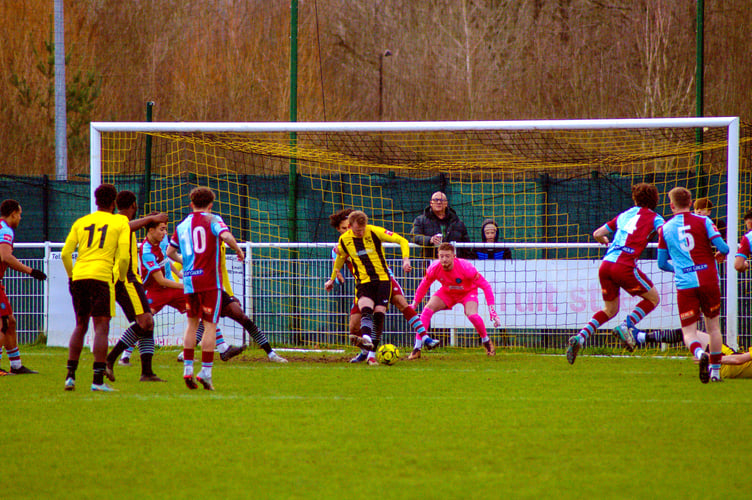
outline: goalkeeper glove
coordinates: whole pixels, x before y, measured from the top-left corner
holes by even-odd
[[[490,319],[494,324],[497,328],[500,324],[500,321],[498,315],[493,306],[489,306]]]
[[[47,275],[42,271],[38,269],[32,269],[30,275],[32,277],[37,280],[38,280],[42,281],[47,279]]]

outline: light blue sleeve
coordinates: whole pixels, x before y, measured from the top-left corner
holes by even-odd
[[[658,263],[658,267],[662,270],[668,272],[674,272],[674,267],[669,261],[669,254],[667,250],[659,248],[657,254]]]
[[[711,219],[707,218],[705,224],[708,236],[712,244],[716,247],[718,251],[724,255],[728,255],[730,249],[726,242],[723,239],[719,232],[714,227],[713,223]]]

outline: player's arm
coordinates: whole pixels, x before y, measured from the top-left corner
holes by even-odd
[[[151,276],[157,284],[163,287],[170,288],[179,289],[183,289],[182,283],[179,283],[166,278],[162,270],[158,269],[151,272]]]
[[[238,244],[235,238],[229,230],[224,230],[226,231],[221,232],[219,236],[222,241],[230,247],[235,252],[237,256],[239,261],[243,261],[245,259],[245,255],[243,251]]]
[[[116,250],[117,259],[116,264],[120,281],[127,281],[127,275],[130,265],[130,246],[131,232],[126,218],[122,216],[123,222],[117,243],[117,252]]]
[[[497,328],[500,326],[500,321],[494,307],[495,303],[495,299],[491,285],[478,271],[477,271],[473,279],[474,284],[483,290],[489,310],[490,318],[491,320]]]
[[[410,249],[408,240],[398,234],[377,226],[372,226],[371,229],[378,234],[378,236],[381,240],[399,244],[403,263],[403,270],[406,272],[410,272],[412,268],[410,261]]]
[[[730,365],[740,365],[752,361],[752,355],[749,351],[745,353],[740,353],[727,355],[723,355],[721,360],[721,364]]]
[[[326,282],[324,287],[326,291],[331,291],[333,288],[334,282],[338,274],[342,268],[345,262],[346,258],[344,252],[338,252],[333,264],[333,269],[329,280]]]
[[[9,267],[22,273],[30,275],[38,280],[45,280],[47,276],[43,271],[29,267],[20,262],[13,254],[11,245],[6,243],[0,243],[0,262],[2,262]]]
[[[129,226],[131,231],[137,231],[140,229],[153,222],[156,223],[167,223],[169,219],[167,213],[154,213],[149,215],[135,220],[129,221]]]
[[[339,251],[337,246],[335,246],[332,250],[332,262],[333,264],[339,254]],[[340,272],[342,271],[337,271],[336,280],[343,284],[345,281],[344,275]]]
[[[64,246],[61,251],[61,259],[67,274],[69,278],[72,278],[73,265],[72,256],[78,245],[77,236],[77,224],[74,224],[65,241]]]
[[[604,245],[608,245],[610,241],[609,238],[613,231],[611,229],[608,224],[604,224],[604,225],[600,227],[593,232],[593,238],[598,242]]]
[[[670,256],[668,250],[666,242],[663,235],[663,227],[658,230],[659,238],[657,256],[657,260],[658,266],[661,270],[672,273],[675,272],[673,265],[669,261]]]

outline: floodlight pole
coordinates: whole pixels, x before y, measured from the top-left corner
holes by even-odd
[[[55,108],[55,171],[57,180],[67,180],[67,128],[65,66],[64,21],[64,11],[63,0],[54,0],[54,68]]]

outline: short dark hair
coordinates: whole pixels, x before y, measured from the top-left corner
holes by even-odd
[[[438,251],[451,251],[452,253],[456,253],[454,245],[451,244],[453,243],[447,242],[442,242],[438,247]]]
[[[632,187],[632,198],[637,206],[648,208],[654,211],[657,206],[659,198],[658,191],[654,185],[646,183],[638,183]]]
[[[110,208],[115,201],[117,197],[118,192],[114,185],[105,183],[96,188],[94,195],[96,204],[100,208]]]
[[[8,199],[3,201],[0,205],[0,217],[8,217],[20,209],[20,205],[18,201],[12,199]]]
[[[118,193],[116,199],[116,203],[118,210],[125,210],[131,207],[137,200],[135,193],[131,191],[127,190],[123,190]]]
[[[747,220],[752,219],[752,209],[750,209],[744,214],[743,219],[743,220]]]
[[[348,217],[354,210],[350,208],[346,208],[339,211],[330,215],[329,218],[330,225],[335,229],[338,229],[340,225],[343,221],[348,219]]]
[[[215,194],[210,188],[206,187],[196,187],[191,191],[190,196],[191,201],[196,209],[207,208],[210,204],[214,202],[215,198]]]
[[[689,208],[691,205],[691,195],[690,191],[683,187],[674,187],[669,193],[669,198],[676,208]]]
[[[147,231],[151,229],[159,226],[162,222],[158,222],[153,220],[149,222],[144,226]],[[155,215],[159,213],[160,212],[153,212],[148,215]]]

